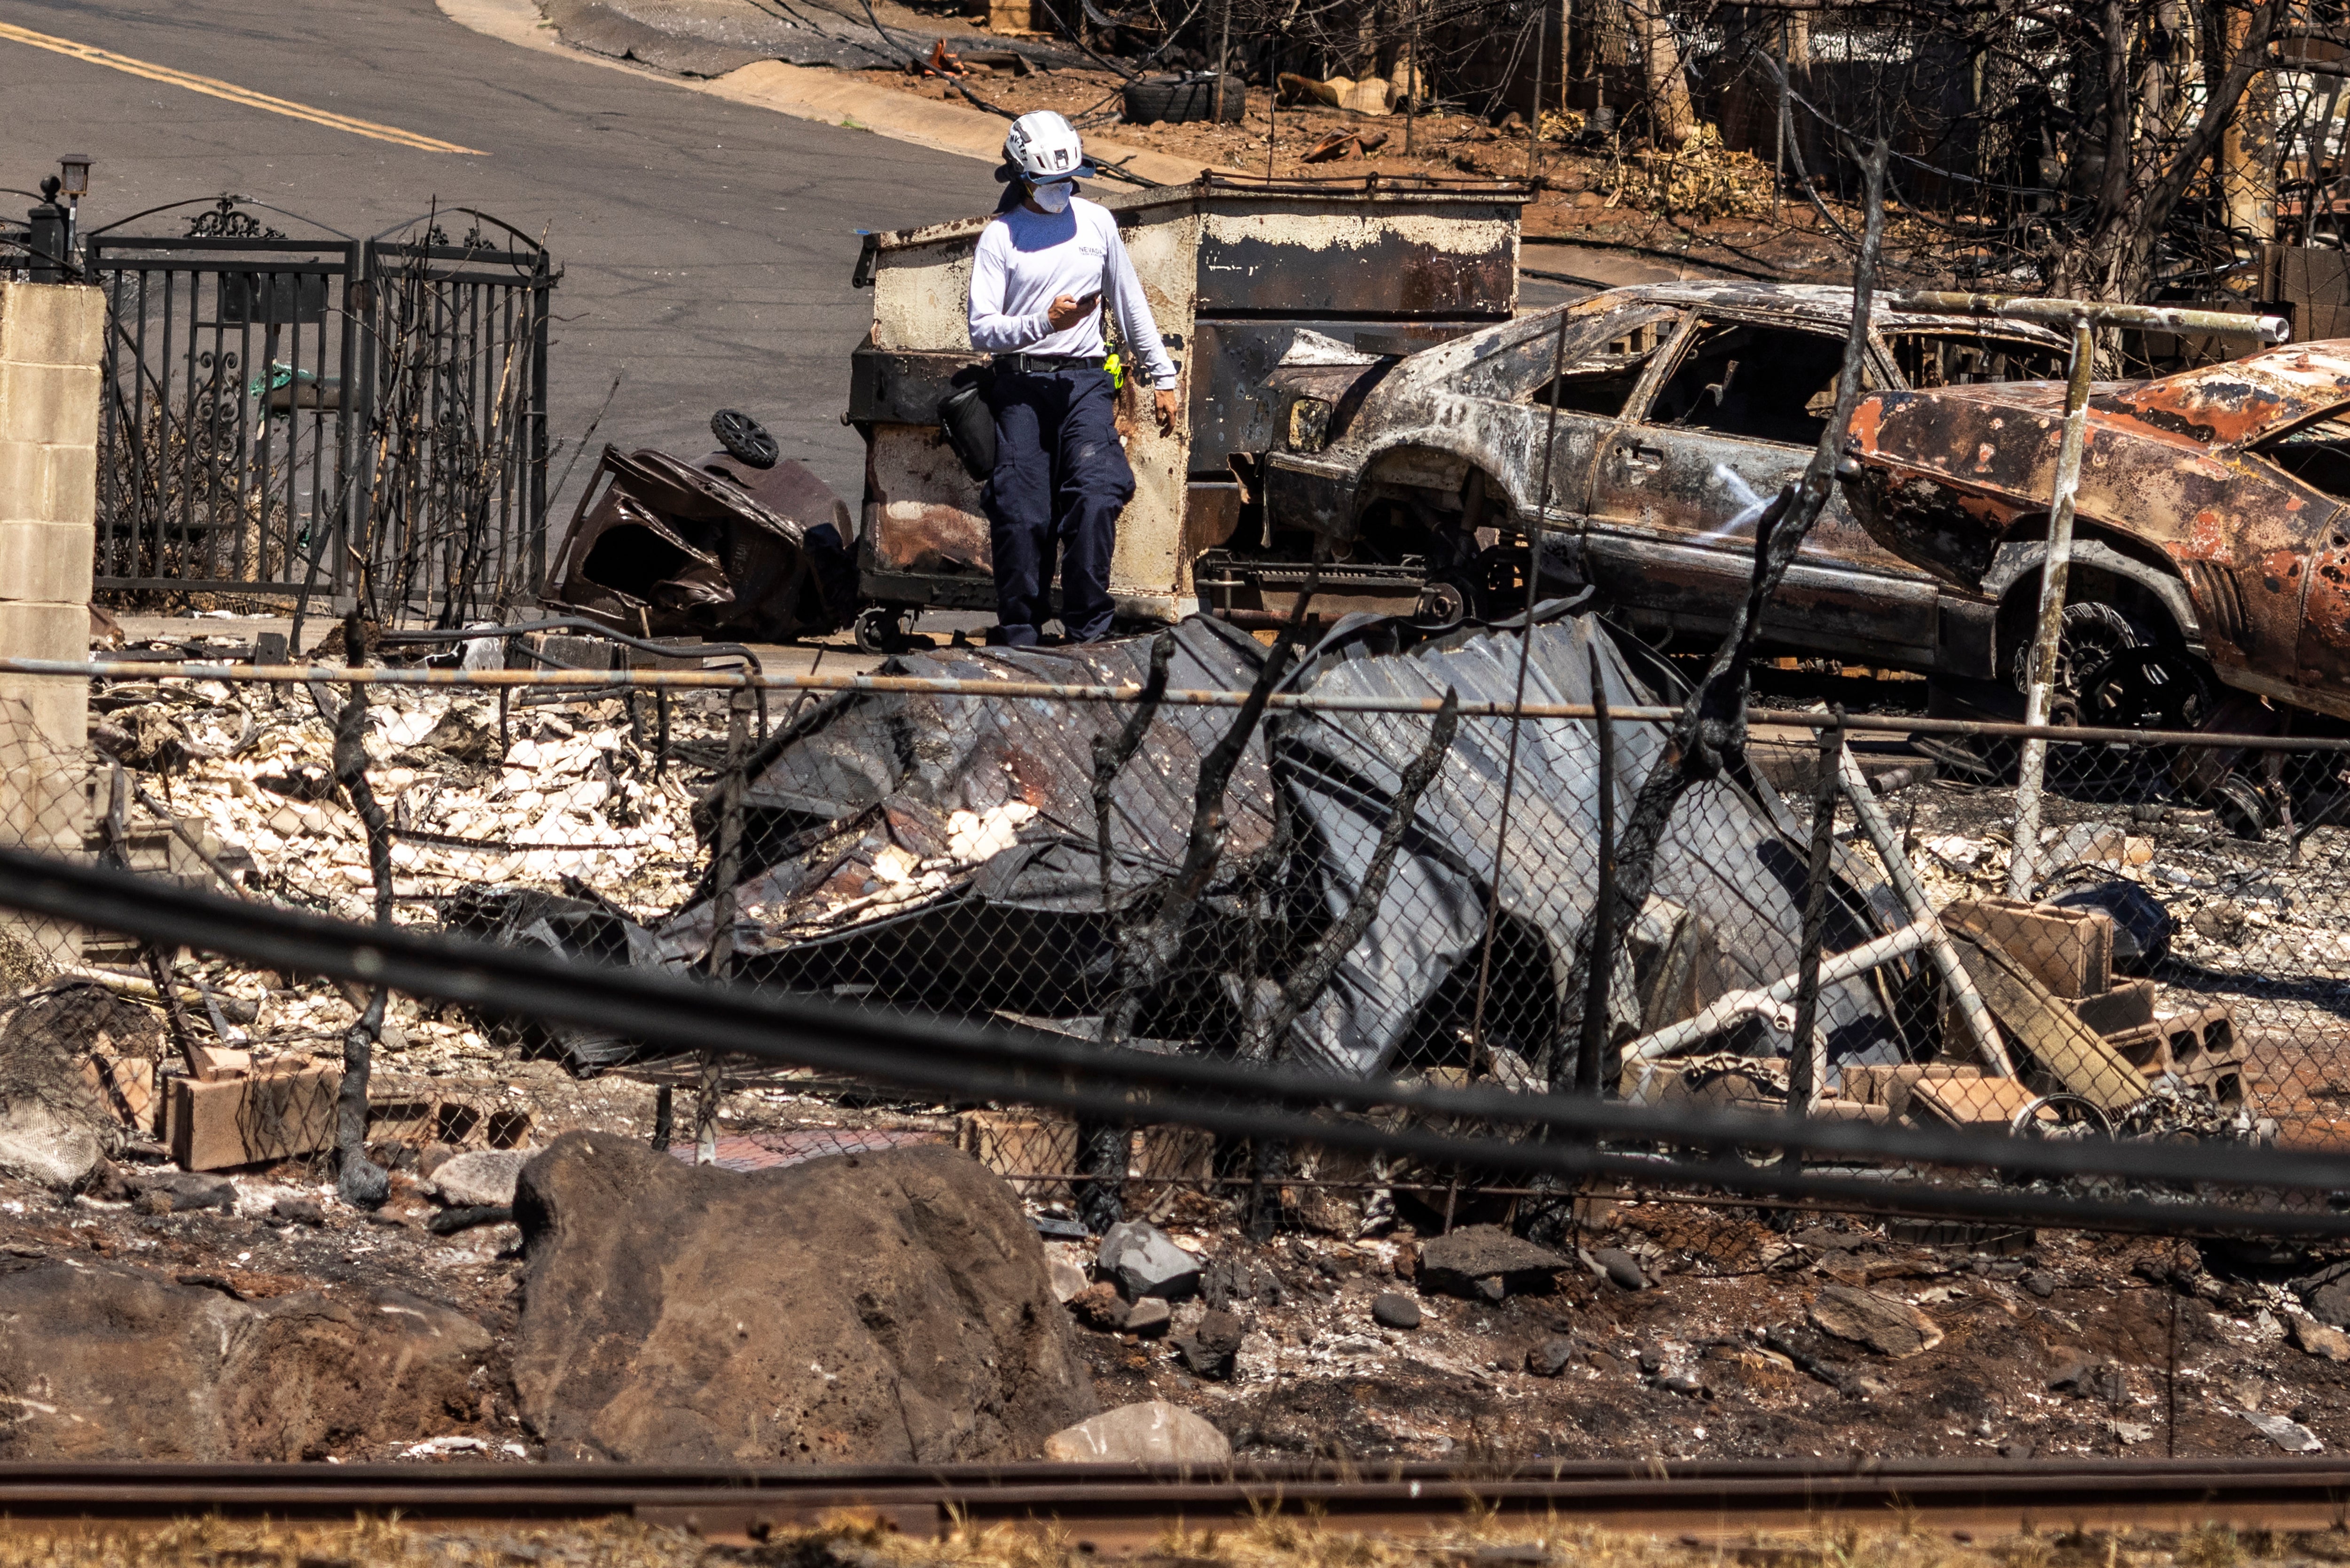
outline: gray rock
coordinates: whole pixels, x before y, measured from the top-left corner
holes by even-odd
[[[1900,1359],[1919,1354],[1941,1343],[1943,1336],[1938,1325],[1917,1307],[1875,1293],[1846,1286],[1833,1285],[1823,1288],[1807,1312],[1811,1323],[1825,1333],[1863,1345],[1890,1358]]]
[[[1244,1324],[1235,1314],[1221,1311],[1209,1311],[1201,1319],[1194,1332],[1194,1336],[1204,1348],[1227,1355],[1237,1351],[1244,1336]]]
[[[1399,1293],[1387,1292],[1379,1294],[1373,1302],[1371,1312],[1375,1322],[1386,1327],[1400,1330],[1419,1329],[1422,1321],[1422,1311],[1418,1303],[1411,1298]]]
[[[1596,1249],[1591,1254],[1593,1261],[1599,1265],[1608,1279],[1624,1289],[1637,1291],[1647,1289],[1650,1282],[1637,1261],[1628,1252],[1614,1248]]]
[[[1199,1261],[1156,1227],[1137,1220],[1114,1225],[1103,1235],[1097,1267],[1117,1280],[1128,1300],[1153,1295],[1171,1300],[1188,1297],[1199,1288],[1201,1272]]]
[[[171,1169],[152,1176],[133,1178],[129,1184],[140,1193],[138,1207],[158,1212],[179,1212],[213,1209],[233,1212],[235,1206],[236,1188],[227,1178]]]
[[[2304,1293],[2303,1302],[2310,1314],[2322,1323],[2336,1327],[2350,1328],[2350,1272],[2324,1281]]]
[[[1526,1370],[1534,1376],[1548,1378],[1559,1376],[1579,1355],[1579,1348],[1572,1339],[1562,1336],[1551,1336],[1528,1351],[1525,1359]]]
[[[1049,1435],[1098,1410],[1066,1310],[1055,1303],[1042,1243],[1006,1184],[967,1156],[939,1146],[839,1156],[748,1173],[690,1165],[613,1134],[570,1132],[525,1166],[514,1198],[528,1264],[528,1290],[512,1341],[512,1376],[523,1419],[556,1459],[676,1464],[999,1462],[1035,1456]]]
[[[2239,1415],[2282,1450],[2290,1453],[2314,1453],[2323,1451],[2324,1444],[2306,1428],[2284,1417],[2249,1411],[2238,1411]]]
[[[540,1151],[534,1147],[505,1150],[473,1150],[453,1156],[434,1169],[429,1180],[439,1201],[451,1208],[504,1207],[513,1205],[519,1171]]]
[[[1471,1299],[1498,1300],[1503,1292],[1547,1285],[1567,1261],[1558,1254],[1493,1225],[1467,1226],[1420,1242],[1419,1282],[1424,1292],[1434,1291]],[[1502,1290],[1489,1293],[1480,1287],[1484,1281],[1498,1281]]]
[[[286,1197],[275,1199],[270,1215],[274,1220],[283,1223],[299,1224],[316,1228],[324,1226],[326,1219],[323,1208],[315,1200],[304,1198]]]
[[[1231,1459],[1230,1443],[1215,1427],[1189,1410],[1166,1402],[1154,1400],[1118,1407],[1053,1434],[1043,1444],[1046,1461],[1068,1462],[1219,1465]]]
[[[1285,1298],[1285,1292],[1274,1270],[1263,1263],[1244,1258],[1220,1259],[1209,1264],[1201,1275],[1201,1293],[1210,1307],[1222,1310],[1239,1304],[1280,1305]]]
[[[1159,1297],[1143,1297],[1126,1307],[1118,1324],[1123,1331],[1147,1336],[1164,1334],[1172,1322],[1172,1311],[1166,1299]]]
[[[62,1191],[76,1191],[88,1185],[104,1156],[99,1141],[90,1126],[78,1118],[60,1114],[40,1101],[21,1098],[0,1111],[0,1173]]]
[[[2059,1282],[2055,1276],[2044,1272],[2036,1272],[2024,1275],[2021,1282],[2023,1287],[2036,1298],[2047,1299],[2053,1296],[2059,1285]]]

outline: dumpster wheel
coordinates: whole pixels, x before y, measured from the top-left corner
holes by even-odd
[[[911,634],[916,611],[913,606],[883,603],[868,605],[860,609],[854,623],[854,640],[860,651],[875,655],[901,651]]]

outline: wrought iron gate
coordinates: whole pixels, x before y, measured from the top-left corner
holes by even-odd
[[[369,237],[289,238],[225,196],[168,237],[122,234],[150,212],[88,235],[88,275],[107,291],[109,317],[100,429],[96,587],[138,594],[306,595],[338,605],[361,602],[384,619],[456,624],[538,591],[546,556],[547,326],[550,293],[559,275],[544,248],[497,219],[460,208]],[[471,224],[452,242],[443,223]]]

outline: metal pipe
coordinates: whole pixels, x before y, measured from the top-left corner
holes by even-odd
[[[2272,346],[2290,339],[2291,327],[2282,317],[2241,315],[2199,309],[1941,291],[1899,291],[1885,295],[1887,308],[1898,312],[1991,316],[2057,327],[2126,327],[2235,337],[2250,337]]]
[[[754,676],[733,670],[489,670],[173,662],[70,660],[0,657],[0,674],[151,681],[165,680],[278,685],[380,685],[493,691],[566,689],[608,695],[629,691],[770,691],[1127,703],[1142,700],[1140,686],[837,674]],[[1843,723],[1848,731],[2022,741],[2036,736],[2067,742],[2350,754],[2350,737],[2252,735],[2198,732],[2056,726],[1891,715],[1847,714]],[[1441,699],[1391,696],[1327,697],[1282,693],[1268,700],[1271,708],[1298,711],[1434,714]],[[1523,703],[1492,701],[1459,704],[1461,717],[1588,721],[1596,715],[1589,703]],[[1750,708],[1748,724],[1817,730],[1834,722],[1818,711]],[[1167,691],[1159,701],[1173,706],[1237,708],[1249,699],[1246,691],[1185,689]],[[1610,717],[1619,722],[1669,724],[1680,715],[1678,706],[1611,706]]]
[[[1726,992],[1691,1018],[1673,1023],[1626,1044],[1622,1053],[1624,1064],[1657,1060],[1685,1051],[1750,1016],[1778,1015],[1797,994],[1804,977],[1801,969],[1764,987]],[[1941,937],[1939,924],[1929,917],[1852,950],[1820,960],[1816,983],[1824,987],[1844,981],[1925,948]]]
[[[1841,725],[1820,731],[1813,830],[1807,869],[1794,1016],[1790,1058],[1790,1110],[1808,1115],[1818,1100],[1825,1077],[1825,1040],[1817,1029],[1817,1003],[1834,848],[1834,836],[1840,784],[1837,761],[1846,747]],[[1839,703],[1830,712],[1840,719],[1843,710]]]
[[[2061,646],[2077,491],[2085,441],[2086,406],[2095,353],[2092,327],[2082,322],[2074,327],[2064,415],[2039,598],[2035,636],[2029,656],[2025,721],[2030,727],[2047,724],[2052,684]],[[2027,902],[2032,899],[2048,741],[2033,737],[2022,746],[2007,887],[2009,898]]]
[[[1898,898],[1914,920],[1932,925],[1928,950],[1956,1014],[1987,1070],[1998,1077],[2013,1078],[2015,1072],[1994,1022],[1933,909],[1928,896],[1856,757],[1847,748],[1839,758],[1839,776],[1862,828],[1881,858]]]

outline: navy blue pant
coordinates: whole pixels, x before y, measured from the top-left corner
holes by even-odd
[[[1108,580],[1118,518],[1136,485],[1115,428],[1114,389],[1107,371],[1069,369],[1050,374],[997,374],[992,383],[998,462],[981,496],[989,519],[1002,644],[1032,647],[1051,613],[1050,595],[1057,552],[1061,584],[1061,622],[1071,640],[1093,642],[1108,635],[1113,616]]]

